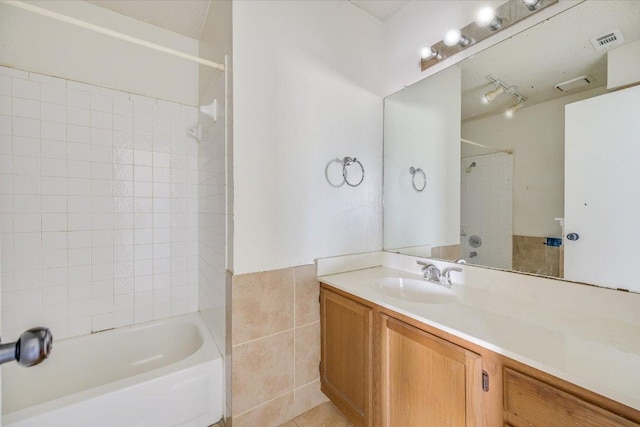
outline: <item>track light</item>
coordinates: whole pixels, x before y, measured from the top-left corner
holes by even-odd
[[[442,58],[438,51],[430,47],[424,47],[421,51],[421,58],[425,60],[436,59],[438,60]]]
[[[495,9],[490,6],[484,6],[478,10],[476,15],[475,22],[478,26],[482,27],[486,27],[492,31],[498,31],[502,26],[502,20],[496,13]]]
[[[511,106],[506,110],[505,114],[508,118],[513,117],[515,113],[523,107],[525,102],[524,100],[520,99],[517,104],[515,104]]]
[[[504,87],[499,85],[493,90],[488,92],[484,95],[482,99],[483,103],[487,104],[493,101],[496,97],[505,92],[505,88]]]
[[[538,9],[542,6],[542,0],[522,0],[522,3],[526,6],[528,10],[533,11],[537,10]]]
[[[468,46],[471,42],[471,39],[461,34],[460,30],[456,29],[450,29],[445,35],[443,41],[445,45],[451,47],[457,45],[464,47]]]

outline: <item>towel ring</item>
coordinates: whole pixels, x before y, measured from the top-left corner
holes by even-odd
[[[409,167],[409,171],[412,175],[412,185],[415,190],[419,192],[421,192],[425,189],[427,184],[427,180],[426,173],[420,168]],[[421,173],[422,175],[423,180],[423,184],[421,188],[418,188],[416,185],[415,178],[417,173]]]
[[[343,160],[344,163],[343,168],[343,177],[345,181],[348,185],[352,187],[356,187],[360,185],[363,181],[365,173],[364,168],[362,164],[357,158],[345,157]],[[360,180],[358,183],[354,184],[349,181],[348,176],[347,167],[355,163],[357,163],[360,167],[362,171],[362,175]]]

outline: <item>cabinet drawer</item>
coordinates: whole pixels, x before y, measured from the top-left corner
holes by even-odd
[[[636,427],[640,425],[576,397],[548,384],[505,367],[504,374],[504,396],[505,424],[517,427],[531,426],[552,427],[578,426],[583,427]]]

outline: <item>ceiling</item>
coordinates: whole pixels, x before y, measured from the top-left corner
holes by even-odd
[[[160,1],[144,0],[85,0],[96,5],[167,30],[195,39],[199,39],[206,20],[211,0],[164,0]]]
[[[85,0],[88,2],[121,14],[194,39],[199,39],[206,20],[211,0],[164,0],[160,1],[146,0]],[[348,0],[353,4],[381,21],[385,22],[407,4],[411,0]]]
[[[410,2],[410,0],[348,0],[353,4],[366,12],[379,19],[380,21],[385,22]]]
[[[596,79],[591,85],[567,93],[567,95],[594,88],[606,86],[607,72],[606,51],[596,51],[588,40],[608,33],[615,29],[620,29],[626,43],[640,40],[640,1],[602,1],[588,0],[532,28],[465,60],[458,64],[462,71],[462,120],[466,121],[501,113],[516,101],[510,96],[503,94],[487,105],[481,102],[483,94],[496,87],[486,79],[486,75],[493,75],[511,86],[516,86],[521,93],[529,99],[525,105],[531,105],[562,97],[563,93],[559,92],[554,85],[585,74],[592,75]]]

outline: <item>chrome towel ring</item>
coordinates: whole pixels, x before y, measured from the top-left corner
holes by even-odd
[[[409,171],[412,175],[412,185],[415,190],[419,192],[421,192],[425,189],[427,184],[427,180],[426,173],[420,168],[409,167]],[[418,188],[415,181],[416,176],[419,172],[422,176],[422,178],[423,182],[421,188]]]
[[[343,160],[344,164],[343,165],[343,177],[345,181],[348,185],[352,187],[356,187],[360,185],[363,181],[365,173],[364,168],[362,164],[357,158],[345,157]],[[355,184],[349,181],[348,176],[347,167],[355,163],[356,163],[361,167],[362,175],[359,182],[355,183]]]

